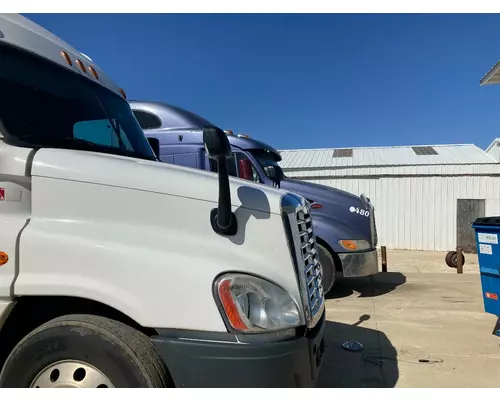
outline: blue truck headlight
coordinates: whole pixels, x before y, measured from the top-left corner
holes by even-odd
[[[302,320],[299,308],[295,302],[287,292],[275,284],[258,277],[245,274],[231,273],[218,278],[215,283],[215,294],[220,306],[223,315],[233,330],[241,332],[255,332],[274,331],[292,328],[301,325]]]

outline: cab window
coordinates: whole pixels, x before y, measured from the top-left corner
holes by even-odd
[[[238,152],[236,155],[236,159],[238,171],[238,175],[240,178],[260,183],[260,178],[257,172],[249,158],[243,153]]]
[[[116,130],[111,126],[112,122],[116,125],[116,121],[105,119],[97,120],[81,121],[74,124],[73,129],[73,134],[75,139],[83,140],[89,142],[102,146],[118,148],[123,147],[129,151],[133,151],[133,147],[120,126],[119,129],[120,136],[116,135]]]
[[[238,176],[235,159],[235,155],[233,153],[231,157],[231,158],[227,160],[228,175],[236,177]],[[209,159],[210,167],[210,171],[213,172],[218,172],[217,163],[214,159],[210,158]]]
[[[256,170],[252,164],[250,160],[245,154],[240,152],[237,152],[232,154],[231,158],[227,160],[228,170],[228,175],[260,183],[260,178]],[[217,165],[216,160],[210,159],[210,171],[217,172]]]
[[[133,110],[133,112],[142,129],[146,130],[153,129],[157,129],[161,127],[161,120],[155,115],[151,113],[145,111],[139,110]]]

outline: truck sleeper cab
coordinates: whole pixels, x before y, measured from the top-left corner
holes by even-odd
[[[325,310],[321,274],[307,202],[298,195],[229,177],[226,166],[232,152],[225,132],[212,125],[203,127],[203,143],[211,159],[218,165],[218,174],[159,162],[131,111],[124,94],[92,60],[28,19],[16,14],[0,14],[0,220],[0,387],[225,387],[314,386],[320,370],[324,346]]]
[[[279,164],[281,157],[278,151],[264,143],[244,135],[235,135],[227,131],[234,155],[229,164],[229,174],[269,186],[276,186],[304,197],[310,202],[323,272],[323,285],[326,294],[332,289],[337,274],[347,278],[371,275],[378,273],[378,262],[376,249],[377,241],[374,207],[365,195],[357,196],[341,190],[317,184],[287,178],[283,175],[277,183],[276,171],[282,174]],[[160,161],[216,172],[216,164],[208,158],[203,145],[201,127],[211,123],[195,114],[178,107],[163,103],[148,101],[129,101],[133,112],[148,138],[157,142]]]

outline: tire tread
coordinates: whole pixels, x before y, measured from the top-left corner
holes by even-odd
[[[164,362],[148,336],[128,325],[115,320],[100,316],[85,314],[71,314],[55,318],[43,324],[36,328],[23,338],[15,347],[5,362],[4,368],[8,365],[10,360],[12,359],[28,345],[35,336],[48,329],[61,326],[87,327],[94,331],[104,339],[110,341],[117,343],[137,360],[137,364],[144,374],[150,387],[159,388],[172,387],[173,385]]]

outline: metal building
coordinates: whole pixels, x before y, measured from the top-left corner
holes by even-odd
[[[486,153],[495,159],[495,160],[500,161],[500,138],[496,138],[489,146],[486,150]]]
[[[335,187],[357,194],[365,193],[375,206],[379,244],[391,249],[436,250],[443,251],[452,250],[458,245],[463,246],[465,251],[475,251],[475,239],[470,224],[476,217],[488,215],[500,215],[500,162],[473,144],[456,145],[417,146],[299,150],[280,150],[283,159],[280,164],[287,176]]]
[[[480,85],[483,86],[489,85],[500,84],[500,61],[498,61],[486,74],[480,81]],[[495,159],[495,160],[500,161],[500,138],[496,138],[490,145],[486,150],[486,153]]]

